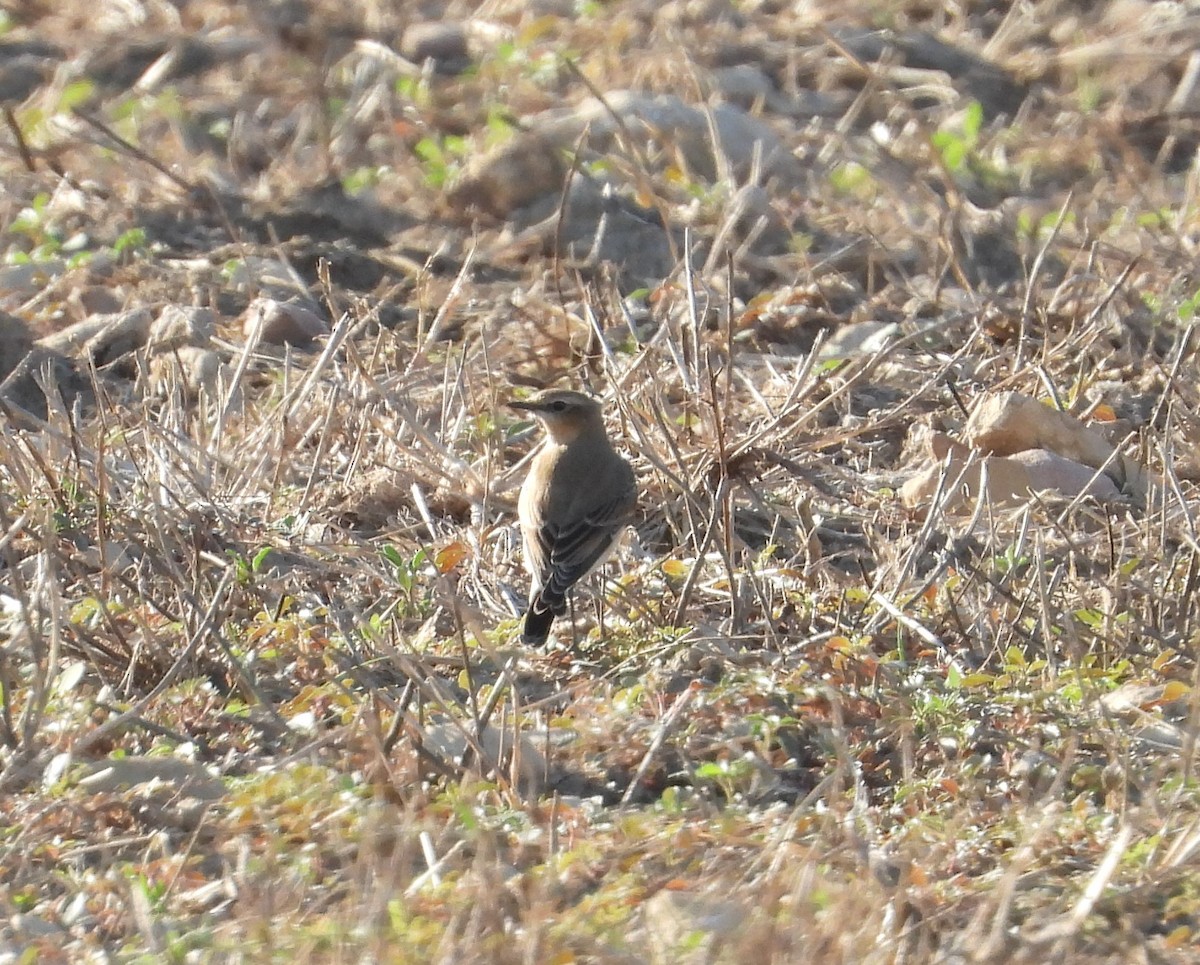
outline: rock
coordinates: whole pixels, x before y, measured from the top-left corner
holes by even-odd
[[[211,309],[195,306],[170,305],[164,307],[150,327],[148,339],[151,348],[158,352],[183,346],[202,346],[208,343],[214,331],[215,317]]]
[[[488,772],[495,765],[507,776],[512,776],[515,763],[518,788],[525,797],[536,798],[544,785],[546,762],[532,740],[524,734],[520,736],[518,753],[515,762],[513,735],[510,729],[503,730],[488,724],[477,739],[488,760],[482,763]],[[472,725],[466,721],[460,726],[449,720],[431,724],[424,735],[424,747],[447,762],[452,764],[462,760],[468,746],[464,730],[469,730]],[[474,767],[479,768],[481,762],[475,761]]]
[[[835,330],[821,347],[820,355],[821,359],[833,359],[864,355],[872,355],[881,350],[899,330],[898,324],[873,321],[864,321],[843,326]]]
[[[45,258],[40,260],[0,266],[0,296],[4,296],[4,302],[11,307],[16,307],[32,297],[52,280],[62,275],[66,270],[66,261],[61,258]]]
[[[0,384],[0,400],[12,407],[19,419],[22,412],[36,420],[45,420],[48,413],[47,399],[42,387],[42,381],[61,396],[64,404],[69,408],[77,397],[83,396],[87,400],[92,400],[93,388],[89,374],[79,368],[75,361],[61,352],[35,345]],[[38,426],[36,421],[27,425],[32,428]]]
[[[962,476],[954,492],[946,497],[943,506],[949,512],[964,508],[964,498],[970,503],[965,507],[969,512],[981,495],[997,506],[1020,504],[1028,500],[1031,493],[1049,493],[1065,499],[1073,499],[1082,495],[1110,501],[1119,500],[1122,494],[1113,481],[1102,473],[1097,476],[1095,469],[1042,449],[1030,449],[1008,456],[981,456]],[[929,441],[930,455],[937,461],[906,481],[900,489],[900,498],[907,507],[927,506],[937,491],[942,473],[952,482],[960,477],[971,454],[970,448],[941,434],[935,434]]]
[[[159,397],[167,397],[176,385],[182,390],[183,398],[190,402],[206,399],[216,401],[231,391],[234,373],[217,352],[192,345],[183,345],[156,355],[150,361],[150,390]]]
[[[72,288],[67,297],[67,301],[76,316],[81,319],[103,314],[115,314],[121,311],[127,300],[120,286],[109,286],[97,284]]]
[[[421,65],[428,60],[432,61],[435,71],[442,74],[457,74],[469,67],[472,61],[469,50],[467,32],[462,24],[450,21],[434,21],[412,24],[405,30],[399,52],[409,60]]]
[[[22,57],[0,62],[0,102],[11,104],[19,104],[53,76],[53,65],[41,59],[29,57]]]
[[[608,186],[581,176],[572,179],[565,208],[557,194],[546,194],[533,204],[514,212],[513,220],[519,225],[532,219],[537,221],[508,240],[508,247],[546,257],[558,256],[573,264],[595,265],[602,262],[616,265],[622,274],[622,284],[632,287],[667,277],[674,265],[668,233],[656,211],[639,207],[636,203],[617,194]]]
[[[556,143],[535,132],[520,134],[484,155],[472,156],[462,175],[448,194],[448,200],[454,206],[464,211],[476,210],[502,219],[517,209],[561,190],[566,171]]]
[[[828,92],[805,90],[793,96],[784,94],[777,90],[772,79],[758,66],[751,63],[715,68],[708,77],[715,93],[725,100],[747,110],[753,109],[761,102],[770,112],[795,118],[838,117],[844,114],[849,105],[849,97]]]
[[[944,72],[957,91],[980,102],[988,114],[1015,113],[1028,94],[1028,87],[1004,69],[964,48],[955,46],[926,31],[916,30],[901,32],[870,30],[852,28],[832,30],[834,37],[861,60],[871,63],[880,62],[890,55],[905,67]]]
[[[95,315],[39,340],[41,346],[50,351],[70,355],[75,354],[89,358],[98,369],[145,346],[148,340],[154,315],[149,308],[135,308],[113,314]]]
[[[56,940],[65,939],[66,935],[65,930],[59,925],[34,914],[19,913],[11,916],[9,920],[10,927],[20,936],[29,939],[43,939],[52,938]]]
[[[733,222],[732,237],[726,240],[724,247],[737,247],[750,239],[750,250],[761,255],[785,254],[790,249],[793,233],[772,204],[770,194],[759,185],[747,184],[739,188],[731,199],[729,209]]]
[[[970,444],[988,454],[1006,456],[1033,449],[1044,449],[1077,463],[1097,469],[1106,464],[1105,472],[1115,483],[1134,495],[1144,495],[1147,483],[1145,470],[1130,459],[1113,455],[1115,449],[1100,430],[1085,424],[1070,414],[1053,409],[1028,396],[1015,392],[1007,392],[983,397],[974,407],[963,431]]]
[[[100,87],[110,89],[125,89],[140,82],[143,88],[151,89],[171,80],[179,80],[202,73],[216,63],[218,48],[203,38],[188,35],[170,36],[160,34],[148,39],[128,39],[114,36],[111,44],[95,45],[85,56],[85,73]]]
[[[573,149],[586,129],[585,150],[603,153],[620,149],[616,140],[628,134],[650,158],[657,156],[656,145],[680,158],[690,173],[711,183],[717,179],[727,164],[733,177],[743,182],[750,174],[757,157],[761,157],[761,174],[793,187],[801,182],[803,169],[769,126],[734,104],[719,103],[707,110],[689,105],[675,95],[652,95],[629,91],[616,91],[605,95],[604,103],[592,101],[569,111],[549,110],[526,120],[527,132],[470,163],[448,197],[452,204],[463,209],[476,208],[501,218],[546,193],[560,191],[566,170],[560,152]]]
[[[570,117],[548,123],[547,128],[563,146],[573,145],[585,128],[589,131],[588,146],[603,152],[614,149],[616,139],[624,128],[647,144],[662,143],[679,151],[691,171],[712,182],[719,176],[721,163],[727,162],[740,182],[749,174],[757,152],[761,151],[763,174],[797,184],[803,172],[801,166],[767,124],[734,104],[717,104],[709,110],[690,105],[674,95],[649,95],[631,91],[617,91],[606,95],[606,104],[593,101],[574,111]],[[716,131],[716,146],[712,140],[712,126]]]
[[[274,345],[291,345],[295,347],[309,347],[316,338],[329,333],[329,326],[326,321],[305,305],[295,301],[281,301],[266,297],[253,300],[243,316],[243,331],[248,340],[258,330],[262,342]]]
[[[66,51],[58,46],[38,40],[9,40],[0,41],[0,102],[15,106],[23,101],[41,85],[50,81],[54,72],[66,58]]]
[[[206,801],[216,801],[225,795],[224,783],[199,764],[172,757],[151,757],[132,755],[127,757],[83,762],[78,785],[92,793],[113,792],[130,789],[151,783],[167,784],[172,788],[175,795],[184,795]]]
[[[236,259],[229,275],[229,283],[236,290],[277,298],[282,300],[307,295],[307,290],[303,283],[297,280],[284,262],[276,259],[252,255]]]
[[[33,346],[34,339],[27,323],[17,316],[0,311],[0,381],[17,367]]]
[[[730,937],[746,921],[747,909],[739,907],[729,898],[704,895],[690,891],[663,889],[644,902],[639,915],[651,963],[678,964],[711,962],[722,941]]]

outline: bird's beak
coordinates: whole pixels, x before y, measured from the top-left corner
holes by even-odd
[[[526,401],[511,401],[507,403],[509,408],[521,411],[536,412],[541,411],[537,403]]]

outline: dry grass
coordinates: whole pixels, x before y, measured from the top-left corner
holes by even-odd
[[[535,18],[509,3],[443,5],[487,30],[472,73],[412,76],[359,38],[394,46],[406,23],[384,3],[236,4],[202,1],[116,9],[55,2],[11,13],[6,41],[62,44],[64,61],[12,109],[0,207],[8,254],[2,304],[41,335],[104,307],[211,304],[221,352],[241,391],[196,401],[179,386],[152,392],[139,354],[97,361],[95,404],[52,402],[39,428],[14,418],[0,429],[0,943],[23,961],[568,962],[1193,961],[1200,931],[1197,628],[1196,446],[1199,402],[1189,335],[1196,294],[1195,125],[1183,79],[1200,21],[1165,4],[815,4],[802,16],[771,3],[594,4],[574,16]],[[629,86],[697,101],[719,66],[760,63],[781,96],[820,92],[837,110],[803,117],[756,104],[803,170],[801,183],[765,190],[785,240],[765,248],[737,184],[692,172],[682,151],[621,140],[572,175],[606,171],[665,226],[680,256],[675,274],[631,295],[638,259],[616,266],[551,253],[502,219],[454,207],[453,189],[472,159],[512,134],[501,121]],[[645,492],[638,531],[545,654],[519,647],[516,621],[526,588],[512,508],[534,431],[502,406],[515,392],[558,381],[600,391]],[[896,497],[914,427],[960,428],[963,402],[1013,388],[1084,413],[1102,404],[1111,432],[1154,480],[1144,504],[984,506],[970,519],[903,509]],[[266,259],[289,266],[328,312],[333,331],[310,353],[246,342],[239,323]],[[873,58],[856,30],[932,31],[1006,72],[929,67],[918,44]],[[821,347],[856,322],[896,324],[880,348],[831,358]],[[187,68],[182,35],[206,37],[210,60]]]

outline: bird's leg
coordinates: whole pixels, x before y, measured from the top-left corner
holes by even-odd
[[[568,604],[568,616],[571,628],[571,650],[576,651],[578,647],[578,641],[575,610],[575,595],[573,592],[568,594],[567,598]]]
[[[593,594],[595,602],[598,633],[601,640],[605,639],[605,607],[604,580],[603,575],[598,574],[595,578],[595,587],[597,592]]]

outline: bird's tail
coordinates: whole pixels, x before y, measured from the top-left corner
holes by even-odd
[[[566,609],[565,596],[554,594],[548,600],[544,590],[535,595],[531,601],[525,616],[522,635],[522,642],[528,645],[540,646],[546,642],[555,616],[563,614]]]
[[[522,637],[522,642],[527,645],[540,646],[546,643],[554,617],[553,612],[548,609],[540,611],[531,606],[525,616]]]

